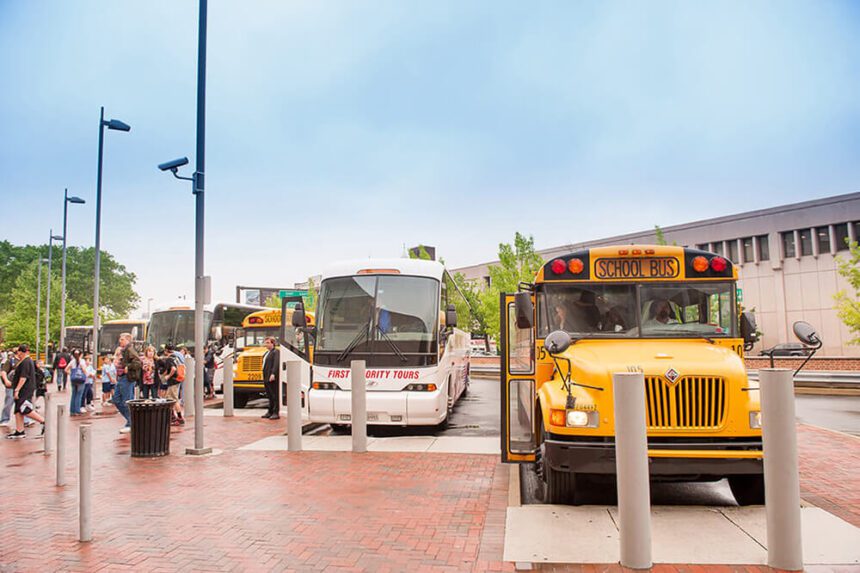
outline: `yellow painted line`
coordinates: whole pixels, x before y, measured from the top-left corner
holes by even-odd
[[[652,450],[648,449],[648,456],[656,458],[693,458],[724,459],[728,458],[735,459],[762,459],[762,452],[753,450],[736,451],[716,450]]]

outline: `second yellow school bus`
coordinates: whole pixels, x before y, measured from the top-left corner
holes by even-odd
[[[250,399],[263,396],[265,391],[262,374],[263,360],[266,350],[264,343],[265,339],[270,336],[280,339],[282,309],[268,309],[249,314],[243,321],[241,330],[237,333],[235,346],[236,352],[233,387],[234,399],[234,405],[239,408],[244,408]],[[310,327],[314,325],[313,313],[305,313]],[[303,348],[304,336],[295,338],[295,345]],[[286,323],[290,324],[292,313],[292,309],[287,309]]]
[[[634,371],[644,373],[649,465],[652,480],[705,481],[726,478],[739,504],[763,503],[764,492],[758,384],[749,382],[743,360],[744,347],[755,342],[755,320],[738,309],[737,270],[731,261],[717,254],[675,246],[625,245],[582,250],[547,262],[522,292],[501,296],[502,388],[502,453],[504,462],[535,462],[541,480],[544,500],[550,503],[578,503],[580,482],[614,476],[615,468],[612,373]]]

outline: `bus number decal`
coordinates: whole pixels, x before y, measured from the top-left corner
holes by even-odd
[[[595,276],[599,279],[637,279],[660,278],[674,278],[680,275],[680,266],[677,259],[669,257],[658,257],[656,258],[622,258],[598,259],[595,263]]]

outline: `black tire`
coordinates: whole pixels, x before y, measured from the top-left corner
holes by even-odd
[[[244,409],[247,404],[249,399],[249,395],[244,393],[234,393],[234,408]]]
[[[540,445],[537,462],[539,466],[542,483],[539,487],[538,496],[545,504],[560,504],[579,505],[581,502],[577,493],[575,473],[556,470],[547,463],[545,452],[543,423],[542,418],[539,430]]]
[[[346,435],[351,434],[351,426],[346,424],[330,424],[331,429],[334,434],[342,435]]]
[[[764,479],[763,475],[734,475],[728,477],[729,486],[739,506],[762,505],[765,503],[765,492]]]

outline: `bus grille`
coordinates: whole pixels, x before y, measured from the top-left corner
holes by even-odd
[[[240,369],[245,372],[262,371],[263,356],[241,356],[240,359]]]
[[[716,377],[684,376],[673,386],[661,377],[646,377],[646,409],[647,425],[649,430],[703,430],[720,428],[724,423],[727,412],[725,379]]]

